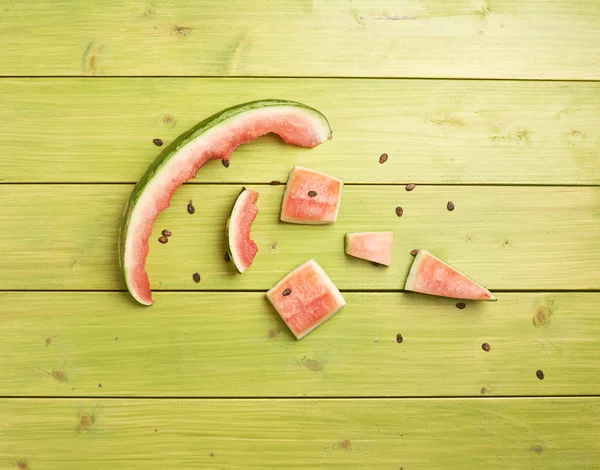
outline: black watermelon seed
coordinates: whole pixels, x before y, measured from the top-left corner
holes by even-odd
[[[274,186],[281,185],[281,182],[277,180],[274,180],[270,182],[270,185]]]
[[[396,337],[397,344],[398,343],[402,343],[403,341],[403,337],[399,332]]]
[[[372,265],[378,267],[376,266],[380,266],[380,263],[379,263],[372,261],[371,262]]]
[[[415,189],[416,185],[411,183],[412,184],[407,184],[405,188],[407,192],[408,191],[411,191]]]
[[[161,146],[163,145],[163,141],[161,139],[157,138],[155,138],[154,140],[153,138],[153,143],[157,146]]]
[[[166,229],[162,231],[162,235],[166,237],[170,237],[172,234],[172,232],[170,230]]]
[[[289,296],[291,294],[292,290],[290,288],[286,288],[283,292],[283,296]]]
[[[200,274],[196,272],[196,273],[193,274],[193,280],[197,283],[199,283],[201,279],[201,278]]]
[[[188,202],[187,209],[188,213],[193,214],[195,213],[195,208],[192,201],[191,200]]]
[[[388,155],[387,153],[383,153],[380,157],[379,159],[379,163],[381,164],[385,163],[388,159]]]
[[[228,252],[225,252],[224,258],[227,262],[231,261],[231,260],[230,256]]]
[[[415,250],[411,250],[410,254],[413,256],[418,256],[416,255],[420,252],[419,251],[418,249],[413,249]]]
[[[536,373],[537,378],[541,380],[545,379],[544,378],[544,374],[542,370],[537,370]]]
[[[489,352],[491,349],[490,345],[487,343],[483,343],[482,345],[482,349],[487,352]]]
[[[459,309],[464,309],[466,306],[466,304],[462,302],[460,302],[456,304],[456,307]]]
[[[403,211],[402,207],[398,206],[397,208],[396,206],[395,212],[398,217],[402,217],[403,213]]]
[[[317,192],[312,190],[308,192],[308,194],[310,197],[314,197],[317,196]]]
[[[448,211],[453,211],[455,207],[453,203],[454,202],[448,201],[447,206]]]
[[[168,242],[168,238],[165,236],[161,236],[163,237],[158,238],[158,241],[163,244],[166,244]]]
[[[229,160],[224,159],[223,158],[222,163],[225,168],[229,168],[230,163]]]

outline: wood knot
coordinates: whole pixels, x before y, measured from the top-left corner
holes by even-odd
[[[340,447],[346,449],[352,448],[351,447],[351,441],[346,439],[340,442]]]
[[[171,114],[164,114],[161,118],[162,123],[166,126],[171,127],[175,126],[176,120]]]
[[[20,470],[29,470],[30,468],[28,462],[25,460],[19,460],[17,463],[17,468]]]
[[[173,33],[179,37],[185,37],[189,36],[192,32],[194,28],[182,26],[175,26],[173,29]]]
[[[539,306],[536,311],[533,317],[533,323],[535,327],[542,327],[548,324],[550,320],[552,313],[547,307],[543,306]]]
[[[304,361],[304,363],[305,367],[313,371],[319,371],[323,369],[322,365],[318,360],[312,359],[308,359]]]
[[[535,453],[539,455],[539,454],[543,453],[544,449],[541,445],[537,444],[539,445],[531,446],[528,449],[528,450]]]
[[[48,338],[46,338],[45,342],[46,346],[48,346],[52,344],[52,340],[49,336]]]
[[[89,414],[85,413],[81,415],[80,420],[80,424],[79,426],[81,430],[87,430],[91,429],[93,422],[93,421]]]
[[[156,12],[155,8],[150,4],[146,4],[144,7],[144,12],[146,16],[151,17],[155,16]]]
[[[61,382],[66,382],[68,378],[67,373],[61,370],[53,370],[52,372],[52,376],[56,381]]]

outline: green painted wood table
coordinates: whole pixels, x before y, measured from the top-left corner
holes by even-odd
[[[600,2],[558,0],[236,0],[232,1],[152,0],[4,0],[0,5],[0,140],[5,148],[0,164],[0,470],[107,469],[600,469]],[[227,106],[260,98],[283,98],[301,101],[320,109],[330,119],[335,139],[311,151],[286,145],[269,135],[237,150],[228,169],[213,161],[178,192],[155,226],[147,264],[157,303],[148,309],[132,302],[120,276],[116,249],[120,215],[134,183],[157,154],[156,137],[168,143],[193,124]],[[302,340],[295,340],[263,295],[293,267],[314,256],[347,298],[347,308]],[[346,182],[338,223],[320,228],[278,222],[283,186],[291,167],[298,164],[336,175]],[[498,303],[457,303],[402,291],[414,248],[427,248],[495,291]],[[260,192],[260,213],[252,232],[260,251],[251,269],[240,277],[225,260],[224,223],[242,183]],[[346,257],[342,248],[346,231],[393,230],[395,237],[393,266],[387,269]],[[167,245],[155,241],[165,227],[174,233]],[[197,206],[193,217],[184,209],[191,198]]]

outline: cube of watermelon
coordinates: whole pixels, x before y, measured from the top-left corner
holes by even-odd
[[[333,224],[337,219],[343,186],[343,182],[338,178],[307,168],[295,166],[288,179],[282,205],[281,220],[285,222],[300,224]]]
[[[292,271],[266,293],[268,299],[298,340],[303,337],[340,310],[347,303],[340,292],[317,262],[311,259]]]

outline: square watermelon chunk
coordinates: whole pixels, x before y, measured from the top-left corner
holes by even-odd
[[[267,292],[266,296],[295,336],[300,339],[331,317],[346,305],[346,301],[331,280],[317,262],[311,259],[292,271],[271,289]]]
[[[295,166],[289,176],[284,195],[280,219],[284,222],[300,224],[332,224],[337,220],[341,199],[343,184],[341,179],[307,168]]]

